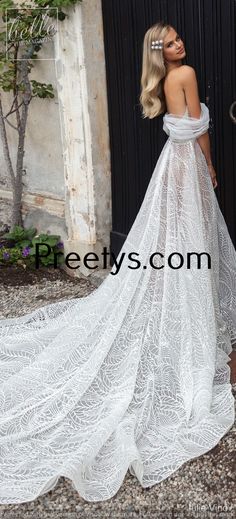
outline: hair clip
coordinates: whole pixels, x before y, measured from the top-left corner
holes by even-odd
[[[163,48],[163,41],[161,38],[160,40],[152,41],[151,44],[151,49],[154,50],[162,50]]]

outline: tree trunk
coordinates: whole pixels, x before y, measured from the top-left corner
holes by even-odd
[[[18,100],[15,101],[16,107],[18,139],[18,145],[15,175],[14,172],[10,155],[2,106],[1,97],[0,93],[0,132],[3,144],[3,151],[6,164],[7,172],[11,180],[12,187],[13,199],[11,222],[11,227],[18,225],[23,227],[22,208],[22,204],[23,182],[22,183],[24,153],[25,135],[28,113],[29,104],[32,98],[31,91],[31,85],[28,77],[29,73],[28,61],[34,52],[34,48],[32,45],[22,57],[19,68],[21,73],[21,83],[26,88],[22,94],[23,100],[21,112],[21,118],[20,116],[18,106]]]
[[[1,92],[0,94],[0,130],[1,138],[3,146],[3,153],[6,165],[7,173],[11,180],[13,195],[13,207],[14,205],[14,201],[16,185],[16,179],[15,177],[11,159],[7,137],[5,123],[3,113],[2,101],[1,96]]]
[[[19,131],[18,148],[17,152],[16,173],[16,178],[14,194],[14,198],[15,198],[13,206],[12,219],[13,225],[23,225],[22,214],[21,208],[22,204],[23,182],[22,183],[24,153],[25,135],[26,128],[28,115],[29,104],[32,98],[31,90],[31,86],[29,78],[29,70],[28,61],[32,56],[34,52],[34,47],[32,44],[23,56],[20,63],[21,80],[21,84],[23,84],[25,88],[24,92],[22,94],[23,98],[23,102],[21,112]]]

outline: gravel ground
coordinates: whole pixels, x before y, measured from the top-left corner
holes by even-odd
[[[235,489],[236,469],[235,450],[236,430],[234,426],[219,443],[216,447],[204,455],[185,464],[174,474],[159,484],[144,490],[136,479],[128,471],[121,487],[115,496],[108,500],[95,503],[86,502],[72,487],[70,480],[61,476],[55,489],[42,496],[34,501],[18,505],[0,505],[0,518],[13,519],[113,519],[150,518],[154,519],[183,518],[227,518],[236,517],[236,508]],[[30,278],[26,274],[18,276],[7,276],[1,272],[0,296],[2,304],[0,317],[12,317],[24,314],[38,307],[48,303],[69,298],[82,297],[93,291],[99,283],[98,279],[70,278],[63,272],[51,275],[46,271]],[[233,390],[235,396],[236,390],[235,384]]]

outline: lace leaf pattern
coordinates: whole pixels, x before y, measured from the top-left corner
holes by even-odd
[[[119,490],[128,468],[144,487],[151,486],[168,477],[184,463],[212,449],[234,424],[234,401],[230,383],[229,354],[236,339],[236,254],[214,191],[205,159],[195,136],[205,132],[209,115],[204,104],[200,120],[187,117],[173,119],[173,115],[166,115],[164,124],[169,136],[155,167],[138,214],[117,259],[125,252],[124,259],[118,274],[114,275],[115,267],[100,286],[88,296],[46,305],[22,317],[0,320],[0,410],[0,502],[6,504],[30,501],[54,488],[60,476],[69,477],[73,486],[86,501],[99,501],[109,499]],[[191,268],[187,268],[186,255],[191,251],[209,253],[212,261],[211,270],[202,258],[202,268],[197,270],[197,262],[192,261]],[[184,263],[181,268],[170,269],[167,256],[177,251],[183,255]],[[128,254],[132,251],[138,252],[142,267],[135,270],[129,268]],[[162,269],[154,269],[149,264],[150,255],[157,251],[164,255],[156,261],[156,266],[165,265]],[[179,258],[172,258],[172,265],[179,266]]]

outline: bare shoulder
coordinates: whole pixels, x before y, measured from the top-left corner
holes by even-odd
[[[183,82],[194,80],[196,79],[196,75],[195,70],[192,66],[186,65],[182,65],[179,67],[177,67],[169,72],[167,78],[165,79],[169,81],[167,82],[175,81],[175,82],[179,80],[181,82],[185,81]]]
[[[196,73],[194,67],[187,65],[183,65],[178,69],[179,77],[183,82],[194,81],[196,80]]]
[[[195,70],[194,67],[193,67],[189,65],[182,65],[175,70],[177,70],[182,74],[195,74]]]

